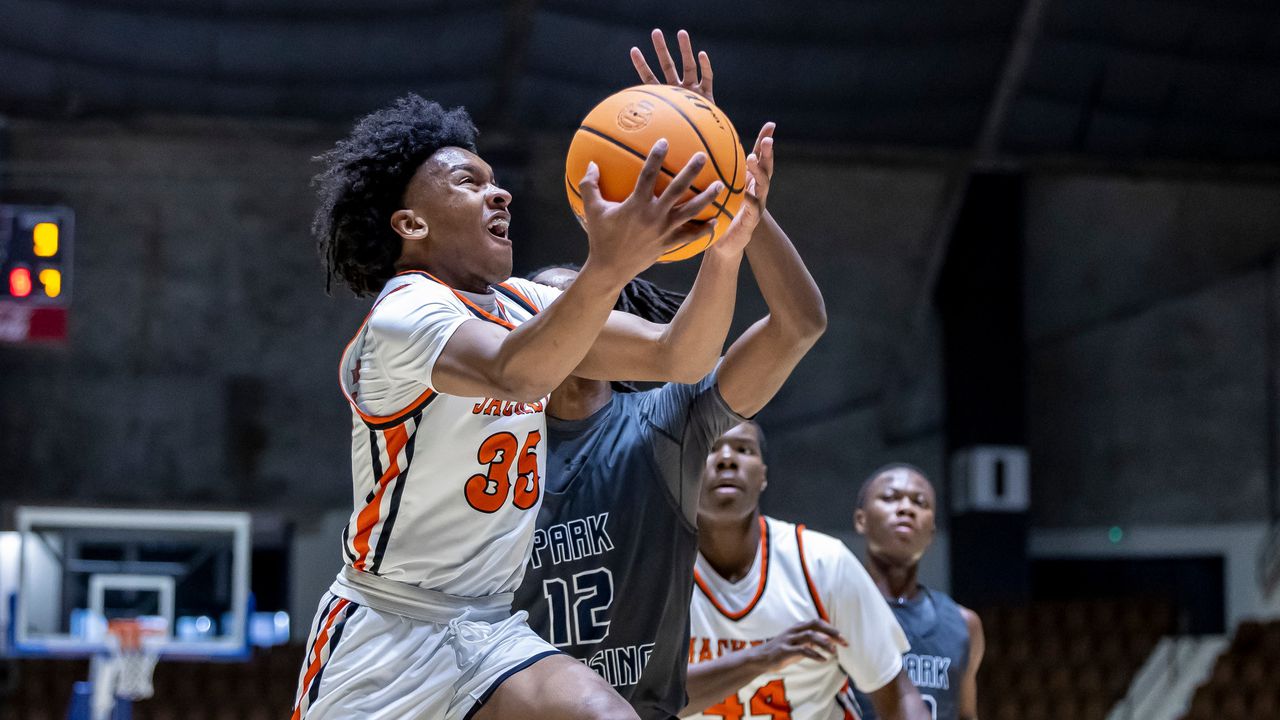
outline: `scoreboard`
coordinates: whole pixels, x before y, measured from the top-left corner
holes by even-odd
[[[74,232],[74,213],[65,206],[0,205],[0,342],[18,343],[65,340],[66,334],[66,314],[71,298],[72,253]]]

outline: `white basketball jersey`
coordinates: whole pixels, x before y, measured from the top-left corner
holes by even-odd
[[[343,535],[345,562],[356,570],[454,595],[476,597],[514,590],[522,578],[541,498],[540,482],[545,472],[545,401],[525,403],[439,394],[431,386],[431,371],[445,344],[460,325],[473,319],[492,322],[510,329],[526,321],[552,301],[559,291],[515,278],[495,286],[492,297],[455,291],[426,272],[410,271],[390,279],[342,357],[340,383],[353,409],[352,460],[354,510]]]
[[[823,662],[805,658],[776,672],[761,675],[725,700],[691,717],[730,720],[757,718],[808,720],[842,717],[834,699],[849,676],[867,693],[881,688],[901,672],[901,654],[909,648],[904,633],[864,568],[840,540],[793,524],[761,516],[761,544],[749,574],[733,583],[719,576],[700,553],[695,568],[695,587],[691,605],[690,663],[705,662],[749,646],[762,644],[801,622],[821,618],[835,626],[850,645],[839,649],[837,658]]]

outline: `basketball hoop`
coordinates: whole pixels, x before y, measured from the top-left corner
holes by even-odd
[[[130,702],[150,698],[154,693],[152,678],[159,656],[158,648],[150,647],[144,641],[147,636],[165,634],[158,629],[146,627],[139,618],[113,619],[108,622],[106,644],[109,652],[105,655],[92,657],[90,670],[92,686],[90,709],[92,720],[105,720],[112,717],[118,700]]]
[[[140,700],[150,698],[154,692],[152,680],[159,653],[142,642],[146,635],[158,634],[153,630],[147,630],[138,619],[115,619],[108,623],[110,657],[109,665],[114,666],[114,697],[131,700]]]

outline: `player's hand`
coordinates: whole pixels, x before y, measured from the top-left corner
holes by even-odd
[[[808,658],[824,662],[833,658],[837,651],[837,644],[847,646],[847,642],[835,627],[820,619],[813,619],[793,626],[764,644],[751,648],[763,665],[767,666],[768,671],[777,671],[795,662]]]
[[[741,252],[749,242],[765,211],[774,165],[774,146],[773,135],[776,125],[770,121],[764,125],[760,131],[752,153],[745,159],[748,176],[744,202],[724,235],[708,252]]]
[[[661,29],[655,29],[650,33],[657,60],[666,80],[666,84],[682,87],[699,94],[714,103],[712,86],[713,74],[709,57],[705,51],[698,52],[696,64],[689,34],[683,29],[678,31],[677,35],[682,65],[682,73],[677,75],[675,63],[669,51]],[[630,58],[643,84],[663,84],[650,68],[642,51],[637,46],[630,49]]]
[[[650,151],[631,194],[620,203],[603,200],[599,187],[599,168],[591,162],[578,187],[583,200],[584,223],[589,239],[589,260],[614,272],[625,282],[649,267],[664,253],[694,241],[713,230],[709,222],[695,222],[694,218],[706,208],[723,189],[723,184],[717,180],[691,199],[679,202],[707,161],[705,154],[697,152],[674,177],[660,195],[655,195],[656,182],[668,149],[666,139],[658,141]]]

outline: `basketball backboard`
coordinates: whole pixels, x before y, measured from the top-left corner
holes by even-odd
[[[6,651],[17,656],[90,656],[107,652],[109,620],[137,619],[146,631],[145,643],[164,657],[197,659],[240,658],[248,653],[250,518],[248,513],[156,510],[18,507],[14,516],[19,545],[16,572],[9,572],[17,587],[7,588],[8,618]]]

